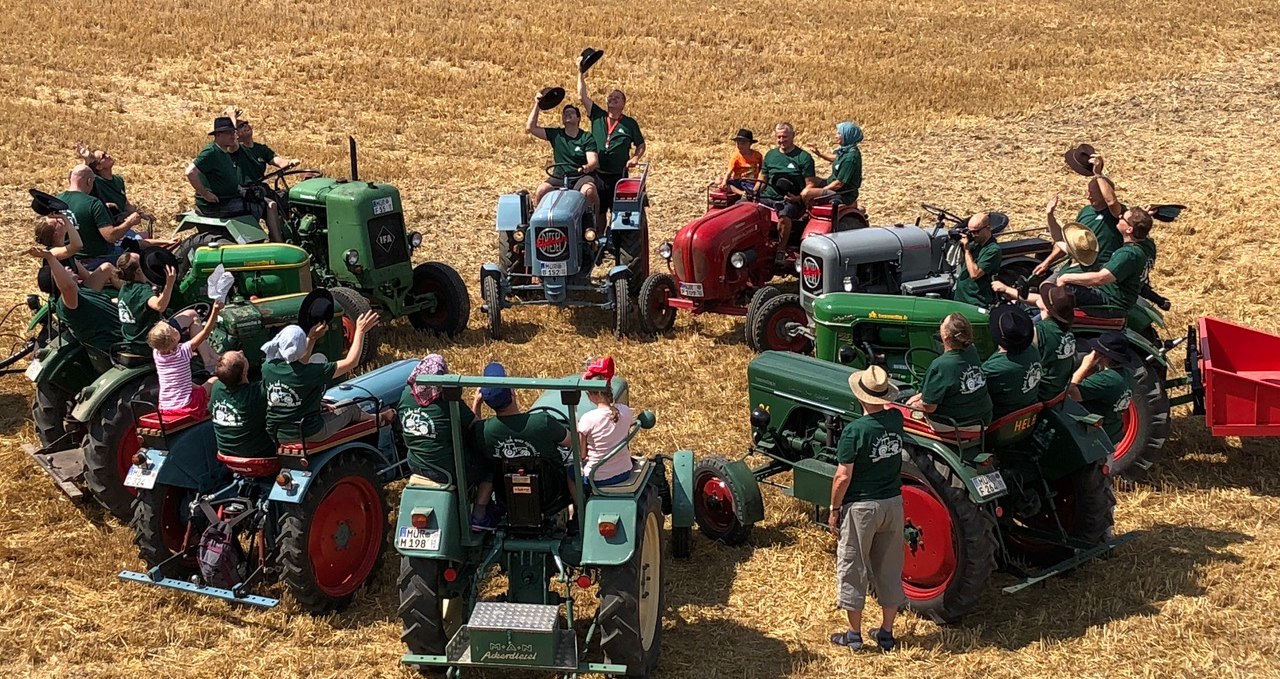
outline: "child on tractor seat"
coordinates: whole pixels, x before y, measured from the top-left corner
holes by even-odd
[[[625,446],[609,459],[605,459],[627,436],[635,418],[631,409],[626,405],[614,404],[610,382],[615,373],[615,364],[611,357],[606,356],[590,365],[583,375],[584,379],[606,379],[606,387],[601,390],[587,390],[587,398],[597,406],[583,415],[578,422],[581,452],[584,464],[583,471],[584,484],[590,489],[588,481],[594,477],[596,486],[604,487],[625,483],[630,477],[632,466],[629,446]]]
[[[730,159],[728,171],[720,188],[723,191],[731,191],[739,195],[745,195],[749,192],[756,193],[759,188],[759,178],[763,162],[763,157],[761,153],[750,148],[756,141],[751,130],[743,128],[730,140],[736,142],[736,147]]]
[[[209,317],[199,332],[186,342],[181,342],[178,330],[164,320],[156,323],[147,335],[147,343],[152,349],[159,385],[159,398],[158,409],[162,417],[204,416],[208,408],[210,392],[217,377],[211,377],[198,388],[194,388],[191,364],[193,353],[197,351],[209,336],[216,324],[217,317],[224,306],[222,302],[214,302]]]

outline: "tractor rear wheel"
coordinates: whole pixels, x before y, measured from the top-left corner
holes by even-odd
[[[627,277],[622,277],[612,283],[612,291],[614,304],[613,311],[613,333],[616,338],[620,339],[624,337],[627,330],[629,318],[629,309],[631,302],[629,294],[629,283]]]
[[[1134,374],[1134,392],[1129,406],[1123,414],[1123,432],[1120,441],[1114,443],[1115,448],[1109,465],[1109,473],[1113,476],[1122,474],[1130,478],[1136,477],[1157,463],[1162,455],[1162,450],[1170,431],[1170,408],[1168,394],[1164,385],[1164,367],[1154,367],[1148,363],[1138,367]]]
[[[776,295],[768,299],[756,310],[746,330],[751,337],[748,343],[753,343],[758,351],[772,350],[806,354],[812,351],[812,341],[806,336],[797,331],[807,327],[808,321],[807,314],[801,305],[799,295],[792,293]]]
[[[408,314],[409,320],[414,328],[452,337],[464,331],[470,316],[471,306],[470,298],[464,283],[457,271],[447,264],[436,262],[426,262],[414,267],[412,292],[416,294],[434,294],[436,298],[436,307],[435,312],[419,311]]]
[[[741,509],[745,504],[742,494],[743,490],[736,487],[733,478],[727,471],[729,460],[721,456],[710,456],[698,460],[693,471],[693,501],[696,523],[707,538],[730,545],[741,545],[747,541],[753,525],[742,521]]]
[[[919,446],[909,445],[910,460],[904,460],[901,472],[906,539],[903,584],[909,606],[919,614],[940,623],[956,622],[977,604],[986,585],[996,567],[995,555],[997,550],[996,523],[993,514],[972,502],[960,477],[947,465]]]
[[[151,373],[119,388],[88,421],[88,435],[83,445],[85,464],[85,482],[95,499],[121,522],[128,523],[133,516],[134,490],[123,485],[124,479],[140,446],[133,405],[138,402],[155,404],[158,398],[158,385],[156,375]]]
[[[232,241],[226,234],[215,232],[196,232],[179,242],[173,251],[178,263],[177,278],[180,280],[190,268],[192,263],[192,258],[198,248],[207,246],[218,241]]]
[[[284,506],[279,520],[276,541],[276,560],[281,576],[294,598],[305,609],[314,614],[345,608],[351,601],[355,593],[372,579],[382,558],[388,535],[388,507],[384,489],[373,464],[358,454],[349,451],[340,454],[322,467],[313,480],[301,502]]]
[[[767,285],[754,291],[748,304],[745,322],[746,345],[753,351],[762,351],[756,343],[756,339],[752,331],[753,320],[758,310],[764,303],[783,292],[775,286]]]
[[[47,447],[59,441],[66,434],[65,419],[71,409],[72,396],[45,381],[36,384],[35,394],[31,410],[36,432],[42,448]],[[75,447],[78,441],[62,440],[56,449],[47,452],[55,452]]]
[[[183,549],[189,523],[193,523],[190,534],[193,541],[198,542],[207,523],[201,514],[193,516],[191,512],[191,502],[196,498],[196,490],[159,484],[151,489],[140,489],[135,503],[131,527],[134,532],[134,542],[138,549],[139,555],[149,569],[168,560]],[[198,572],[197,553],[193,550],[187,557],[168,561],[162,569],[162,576],[184,580]]]
[[[1040,513],[1032,517],[1018,519],[1018,523],[1040,531],[1057,532],[1059,524],[1069,537],[1091,545],[1101,544],[1107,540],[1114,524],[1115,497],[1111,481],[1103,472],[1101,464],[1096,463],[1085,466],[1049,484],[1054,494],[1052,502],[1044,501]],[[1072,556],[1073,550],[1069,547],[1020,536],[1016,528],[1002,531],[1008,551],[1017,560],[1030,566],[1043,567],[1051,566]]]
[[[442,583],[442,566],[440,561],[433,559],[402,557],[398,581],[399,587],[399,606],[397,612],[402,621],[403,628],[401,638],[410,653],[420,655],[444,655],[448,637],[445,627],[444,610],[445,599],[441,597]]]
[[[665,333],[673,327],[676,316],[676,309],[667,302],[676,295],[676,285],[672,276],[664,273],[650,275],[641,285],[638,300],[640,317],[645,330],[652,333]]]
[[[616,607],[615,614],[601,621],[601,647],[607,663],[627,665],[626,677],[649,677],[656,668],[659,658],[665,596],[662,568],[663,560],[662,517],[659,498],[650,490],[642,495],[637,510],[637,539],[633,554],[625,564],[601,569],[599,587],[600,608]]]
[[[372,310],[372,306],[368,300],[355,289],[343,287],[333,287],[330,291],[338,305],[342,308],[343,314],[344,349],[349,348],[354,340],[357,319],[365,313]],[[362,351],[357,366],[367,366],[377,355],[380,331],[376,328],[366,334]]]
[[[500,339],[502,335],[501,310],[501,301],[498,280],[492,277],[485,277],[482,282],[482,292],[489,324],[489,334],[492,339]]]

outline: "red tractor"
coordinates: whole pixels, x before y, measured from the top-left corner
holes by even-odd
[[[825,198],[811,206],[804,215],[794,218],[787,244],[779,244],[777,203],[749,195],[745,197],[713,188],[708,190],[708,211],[680,229],[673,240],[662,243],[658,252],[667,263],[670,273],[655,273],[644,280],[639,293],[638,303],[642,324],[649,332],[665,332],[673,326],[677,309],[689,310],[696,314],[711,312],[745,317],[750,307],[765,302],[762,298],[778,292],[768,284],[778,275],[795,275],[800,243],[805,237],[863,227],[868,225],[865,213],[856,206],[836,204]]]

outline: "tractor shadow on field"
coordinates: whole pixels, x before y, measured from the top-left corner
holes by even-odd
[[[755,525],[745,545],[731,546],[708,539],[698,529],[694,530],[692,558],[684,560],[670,558],[666,563],[668,589],[666,593],[666,605],[674,611],[686,606],[705,607],[720,607],[728,604],[739,565],[752,559],[758,550],[774,550],[785,553],[796,545],[799,534],[807,529],[809,522],[806,515]]]
[[[1173,491],[1235,488],[1244,489],[1257,496],[1280,497],[1280,480],[1274,473],[1275,464],[1280,458],[1280,441],[1265,438],[1218,439],[1211,436],[1200,418],[1187,417],[1173,420],[1173,435],[1165,447],[1166,455],[1159,465],[1148,473],[1141,483]]]
[[[1076,571],[1012,595],[1003,595],[998,588],[1012,583],[1007,576],[994,577],[983,600],[959,626],[933,627],[930,633],[912,640],[923,647],[937,647],[959,653],[983,647],[1017,650],[1042,641],[1054,642],[1083,637],[1090,629],[1137,616],[1158,616],[1162,603],[1178,597],[1199,597],[1208,593],[1201,576],[1214,565],[1242,563],[1243,558],[1231,552],[1230,547],[1253,540],[1243,533],[1172,524],[1158,524],[1140,532],[1135,540],[1119,548],[1113,557],[1088,563]]]
[[[812,662],[817,656],[806,650],[791,651],[785,642],[768,636],[763,630],[741,624],[731,619],[706,617],[693,621],[686,620],[677,610],[671,609],[665,613],[662,643],[662,652],[656,675],[663,677],[708,677],[708,652],[720,656],[728,655],[732,657],[730,664],[735,668],[734,676],[747,679],[780,677],[793,674],[796,668]]]

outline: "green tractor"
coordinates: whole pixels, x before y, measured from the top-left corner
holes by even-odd
[[[40,448],[28,444],[23,448],[69,497],[80,500],[87,492],[120,520],[130,518],[133,493],[122,482],[140,446],[135,423],[147,403],[154,404],[158,395],[155,368],[150,355],[132,354],[121,344],[108,353],[81,344],[67,328],[60,328],[32,360],[25,374],[36,384],[32,412]],[[261,346],[285,325],[296,322],[301,302],[311,288],[310,256],[298,246],[265,243],[245,246],[202,248],[195,253],[189,270],[180,281],[173,306],[207,309],[208,303],[198,301],[205,281],[219,264],[235,276],[235,287],[209,341],[216,352],[243,349],[252,366],[261,365]],[[339,288],[331,291],[341,309],[317,350],[333,357],[344,351],[347,316],[369,309],[366,301],[355,290]]]
[[[415,328],[453,337],[465,329],[470,313],[470,299],[462,279],[452,267],[439,262],[411,263],[411,252],[422,245],[421,234],[407,232],[399,190],[390,184],[359,181],[355,141],[350,137],[351,180],[316,177],[316,170],[281,169],[265,176],[261,183],[247,187],[247,198],[275,200],[279,208],[282,241],[304,248],[311,256],[312,277],[317,287],[353,289],[368,299],[374,308],[394,318],[406,316]],[[181,242],[176,252],[181,262],[202,246],[221,241],[242,244],[268,242],[269,235],[254,216],[208,217],[191,212],[179,217],[178,233],[196,230]],[[299,175],[311,176],[290,187],[287,178]]]
[[[979,602],[992,573],[999,569],[1012,573],[1020,581],[1003,589],[1010,594],[1104,555],[1133,536],[1112,537],[1114,495],[1102,469],[1111,447],[1098,425],[1100,419],[1061,397],[1003,416],[983,432],[938,434],[918,413],[902,406],[908,439],[902,466],[902,491],[906,525],[903,582],[910,608],[939,622],[957,622]],[[766,351],[755,359],[748,367],[753,444],[746,458],[733,460],[717,456],[700,458],[694,470],[694,506],[700,530],[709,538],[732,544],[747,542],[753,525],[765,517],[760,485],[770,485],[811,506],[816,522],[829,504],[836,466],[836,447],[844,425],[863,414],[847,387],[852,367],[792,353]]]
[[[546,390],[530,411],[546,410],[565,424],[577,422],[577,405],[584,389],[604,387],[603,380],[442,376],[419,376],[418,383],[442,386],[451,412],[456,476],[443,486],[419,475],[410,478],[400,500],[395,545],[401,555],[399,611],[408,652],[401,661],[424,671],[445,668],[454,677],[464,668],[507,668],[575,675],[587,672],[649,677],[659,658],[664,595],[664,513],[672,516],[671,550],[676,558],[687,558],[691,551],[693,454],[682,450],[669,457],[634,458],[631,480],[617,486],[597,487],[593,478],[586,495],[576,436],[564,462],[530,457],[502,458],[494,496],[506,513],[495,532],[473,533],[469,520],[471,504],[459,420],[461,388],[487,386]],[[575,594],[598,584],[599,606],[583,639],[575,626]],[[481,593],[493,589],[488,580],[495,565],[506,577],[506,593],[481,600]],[[653,414],[642,411],[626,440],[654,424]],[[616,402],[627,402],[627,382],[615,377],[611,383]],[[597,638],[604,662],[588,662],[585,657]],[[672,463],[670,482],[665,467]],[[578,508],[570,519],[569,505]],[[620,454],[625,442],[610,454]]]

